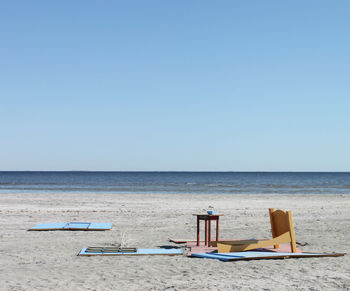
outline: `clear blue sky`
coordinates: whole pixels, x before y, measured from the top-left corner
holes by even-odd
[[[166,1],[26,1],[11,0],[0,3],[0,170],[139,170],[260,171],[350,171],[350,1],[279,1],[206,1],[202,0]]]

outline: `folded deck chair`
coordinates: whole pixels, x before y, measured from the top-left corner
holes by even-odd
[[[217,244],[218,249],[218,253],[238,252],[250,250],[272,246],[272,244],[275,248],[279,248],[279,244],[290,243],[292,253],[297,253],[296,244],[294,228],[291,211],[274,210],[273,207],[269,209],[271,227],[272,233],[272,239],[262,240],[247,240],[225,241],[218,241]]]

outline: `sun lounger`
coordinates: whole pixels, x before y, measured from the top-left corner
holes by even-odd
[[[152,249],[130,248],[107,247],[90,247],[88,248],[84,248],[79,252],[78,256],[108,256],[129,255],[133,256],[144,255],[167,255],[171,256],[178,255],[182,255],[183,253],[182,249],[173,248],[171,249]]]
[[[296,253],[296,244],[294,228],[291,211],[274,210],[273,207],[269,209],[271,227],[273,239],[264,240],[245,240],[223,241],[213,242],[211,246],[218,246],[218,253],[238,252],[251,250],[261,248],[272,246],[272,244],[275,248],[279,248],[279,244],[290,243],[291,249],[293,253]]]
[[[54,223],[38,224],[28,230],[31,231],[39,231],[60,230],[78,230],[93,231],[97,231],[110,230],[112,226],[112,223],[101,223],[79,222],[65,222],[63,223]]]

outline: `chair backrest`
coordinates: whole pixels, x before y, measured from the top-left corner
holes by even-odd
[[[273,238],[277,237],[287,232],[289,232],[291,240],[291,246],[292,252],[296,252],[296,242],[295,237],[294,226],[292,216],[292,211],[275,210],[272,208],[269,209],[271,228]],[[278,248],[278,244],[273,247]]]

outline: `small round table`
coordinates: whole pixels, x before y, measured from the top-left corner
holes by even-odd
[[[205,214],[192,214],[196,216],[197,216],[197,246],[201,245],[200,244],[200,221],[203,220],[205,221],[205,244],[206,246],[210,246],[211,238],[211,221],[216,221],[216,241],[220,240],[219,239],[219,217],[223,215],[224,214],[217,214],[213,215]]]

